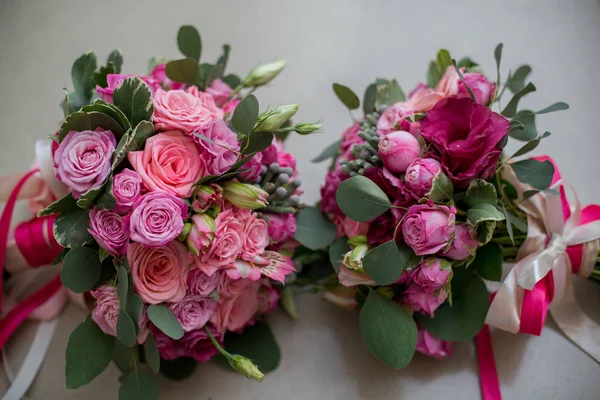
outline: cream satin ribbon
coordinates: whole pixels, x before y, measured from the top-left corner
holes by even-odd
[[[519,250],[518,260],[497,292],[486,317],[486,324],[517,334],[520,330],[524,290],[530,290],[551,271],[553,272],[554,288],[554,296],[549,309],[556,323],[567,337],[597,361],[600,362],[600,326],[586,316],[577,303],[574,294],[571,263],[566,251],[567,247],[582,244],[584,253],[582,264],[577,273],[584,277],[588,277],[594,267],[600,239],[600,221],[595,221],[579,226],[581,215],[581,205],[577,195],[571,186],[560,180],[553,185],[553,189],[568,188],[573,193],[574,203],[570,216],[565,222],[562,207],[561,196],[544,193],[540,193],[519,204],[520,208],[528,214],[528,237]],[[521,198],[523,193],[530,188],[518,182],[511,169],[504,177],[515,186]]]

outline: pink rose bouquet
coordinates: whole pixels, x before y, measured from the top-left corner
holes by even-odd
[[[121,398],[157,398],[154,378],[138,366],[145,362],[153,372],[175,377],[188,372],[194,361],[205,362],[220,353],[237,372],[259,381],[279,364],[279,349],[264,317],[275,310],[284,291],[283,308],[293,315],[293,304],[285,284],[296,272],[291,256],[296,245],[296,213],[301,207],[295,157],[284,151],[282,138],[294,131],[304,135],[321,129],[320,125],[308,123],[292,124],[290,119],[297,111],[298,105],[282,106],[260,114],[258,100],[250,93],[274,79],[286,64],[280,61],[254,68],[244,79],[224,72],[229,55],[229,45],[216,63],[200,62],[201,40],[195,28],[186,25],[179,30],[178,45],[185,58],[154,66],[148,76],[121,74],[122,55],[113,51],[104,67],[97,68],[95,54],[86,52],[73,66],[75,92],[66,96],[64,106],[65,118],[56,136],[53,156],[56,178],[70,189],[70,193],[42,210],[40,215],[55,215],[54,237],[64,249],[60,255],[62,284],[74,293],[89,293],[93,301],[92,315],[72,332],[66,351],[66,383],[72,389],[87,384],[105,369],[112,358],[122,371]],[[261,351],[257,352],[253,341],[261,337]],[[253,360],[228,352],[235,352],[252,354]]]
[[[408,365],[416,351],[438,358],[450,356],[452,342],[472,339],[490,320],[498,295],[490,307],[490,298],[484,280],[500,281],[503,261],[517,261],[527,255],[528,242],[518,249],[525,240],[534,208],[549,205],[542,198],[556,196],[560,189],[552,162],[542,159],[520,159],[550,135],[535,132],[535,115],[568,108],[565,103],[557,103],[536,113],[518,108],[520,97],[536,89],[531,83],[524,84],[530,67],[522,67],[505,81],[484,75],[478,65],[466,58],[457,63],[446,50],[441,50],[430,64],[427,83],[419,83],[407,98],[396,80],[378,79],[366,89],[362,107],[364,113],[342,135],[341,139],[324,150],[314,161],[332,160],[322,188],[319,207],[304,209],[298,214],[296,239],[302,244],[293,256],[304,268],[296,275],[296,284],[322,288],[327,299],[343,307],[360,309],[360,330],[366,346],[375,357],[393,368],[402,368]],[[333,84],[334,93],[351,111],[360,107],[359,98],[347,86]],[[504,148],[509,138],[526,143],[514,153],[506,153]],[[578,266],[586,259],[596,262],[597,246],[592,257],[581,256],[586,251],[567,249],[580,255],[572,263]],[[600,215],[586,209],[578,222],[587,223]],[[545,243],[530,239],[543,248],[556,238],[549,234]],[[515,95],[501,107],[500,102],[508,90]],[[504,302],[520,297],[498,292]],[[544,279],[549,295],[553,283]],[[499,64],[501,46],[494,53]],[[279,229],[280,223],[274,220],[271,229]]]

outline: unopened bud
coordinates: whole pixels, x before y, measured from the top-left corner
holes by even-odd
[[[268,83],[278,75],[288,63],[284,60],[279,60],[274,62],[258,66],[252,70],[244,80],[242,84],[246,87],[256,87],[264,85]]]
[[[294,129],[298,134],[305,135],[321,130],[323,126],[318,124],[312,123],[301,123],[294,126]]]
[[[264,378],[264,375],[259,369],[252,361],[245,357],[240,355],[234,355],[228,359],[231,366],[234,370],[248,378],[253,379],[259,382],[262,382]]]
[[[258,116],[259,124],[253,129],[256,131],[267,131],[269,132],[277,130],[290,120],[290,118],[296,114],[298,110],[299,104],[293,104],[291,105],[287,105],[281,106],[275,109],[264,114]]]
[[[356,246],[344,256],[343,263],[347,268],[358,271],[363,271],[362,261],[369,249],[367,244],[361,244]]]
[[[223,196],[230,202],[239,207],[253,210],[265,207],[267,202],[268,193],[259,187],[254,185],[230,181],[223,184]]]

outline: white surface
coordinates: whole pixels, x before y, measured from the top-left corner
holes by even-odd
[[[144,73],[150,55],[178,56],[174,39],[180,24],[191,23],[198,27],[204,40],[203,59],[215,60],[224,41],[233,45],[228,70],[243,73],[258,63],[286,57],[290,65],[273,85],[257,92],[262,107],[298,102],[301,106],[297,120],[323,120],[327,133],[303,138],[294,135],[288,144],[298,160],[308,203],[316,200],[326,166],[308,162],[323,146],[335,140],[350,121],[346,111],[332,94],[331,83],[335,81],[348,85],[360,94],[375,76],[396,77],[407,92],[423,77],[428,63],[439,47],[448,47],[456,58],[468,55],[481,63],[491,77],[495,77],[493,50],[498,41],[504,42],[503,72],[524,62],[533,66],[532,79],[539,89],[522,103],[536,110],[557,101],[568,101],[572,110],[540,117],[538,127],[554,134],[538,148],[556,159],[567,179],[574,184],[585,203],[600,200],[599,174],[600,127],[598,66],[600,62],[600,6],[596,0],[431,1],[427,2],[370,0],[236,1],[96,1],[0,0],[0,173],[23,171],[31,165],[35,140],[55,131],[60,118],[61,87],[71,87],[70,68],[74,59],[87,49],[94,49],[102,60],[115,46],[124,50],[126,73]],[[382,366],[366,352],[358,333],[356,316],[306,295],[299,299],[300,320],[295,323],[278,314],[272,320],[283,354],[281,367],[261,384],[244,380],[211,364],[201,366],[192,379],[179,384],[160,379],[162,398],[177,399],[374,399],[479,398],[479,390],[474,349],[471,343],[456,345],[454,356],[442,362],[417,355],[411,367],[397,373]],[[541,338],[492,333],[504,399],[597,399],[600,392],[599,366],[557,332],[550,321]],[[88,400],[116,398],[118,373],[113,367],[87,387],[74,391],[64,390],[64,348],[69,333],[83,318],[83,313],[71,306],[62,318],[47,360],[30,394],[30,399],[79,398]],[[10,343],[9,356],[21,360],[35,327],[21,329],[17,339]],[[597,305],[591,309],[599,314],[600,292],[587,285],[585,301]]]

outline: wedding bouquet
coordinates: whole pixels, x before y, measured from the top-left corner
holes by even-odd
[[[447,50],[440,50],[429,66],[426,83],[420,83],[406,97],[396,80],[378,79],[366,88],[362,108],[364,114],[343,133],[341,139],[327,148],[314,161],[332,160],[321,194],[320,209],[308,208],[299,214],[298,221],[311,217],[320,227],[320,233],[314,232],[310,239],[295,235],[304,246],[297,250],[295,258],[305,266],[296,283],[326,290],[325,298],[339,305],[360,310],[359,325],[364,342],[372,354],[389,367],[402,368],[408,365],[416,351],[439,358],[451,355],[451,342],[471,339],[483,328],[491,304],[485,281],[501,281],[503,261],[514,261],[516,250],[528,232],[527,215],[521,208],[528,201],[560,201],[554,164],[547,159],[521,158],[551,134],[537,134],[535,116],[569,108],[566,103],[559,102],[536,112],[519,108],[520,98],[536,89],[532,83],[525,83],[531,67],[521,65],[502,82],[500,72],[501,44],[495,50],[498,77],[493,80],[483,74],[479,65],[467,57],[456,63]],[[333,89],[338,98],[352,111],[360,107],[359,97],[344,85],[334,84]],[[509,139],[527,142],[512,154],[503,151]],[[505,105],[501,105],[507,90],[515,94]],[[542,252],[547,242],[538,237],[536,243]],[[572,244],[583,243],[579,237]]]
[[[259,103],[251,92],[275,78],[286,64],[283,60],[254,68],[244,79],[225,72],[230,50],[226,44],[216,64],[200,62],[202,45],[199,33],[192,26],[182,26],[176,40],[185,58],[166,62],[152,60],[149,76],[122,75],[122,53],[113,51],[104,65],[98,68],[96,56],[89,51],[74,62],[72,72],[74,91],[66,94],[63,104],[65,118],[52,140],[48,155],[51,173],[69,192],[39,212],[39,218],[53,216],[53,237],[63,249],[56,261],[62,263],[59,283],[74,293],[85,293],[94,308],[90,316],[71,333],[66,351],[66,384],[71,390],[91,382],[113,360],[123,373],[119,398],[158,398],[156,381],[139,365],[147,364],[150,370],[178,379],[189,375],[196,362],[206,362],[219,353],[235,371],[259,381],[279,364],[279,349],[264,317],[276,308],[281,296],[290,314],[295,312],[283,282],[295,269],[291,259],[296,211],[301,208],[295,158],[284,151],[281,139],[293,131],[306,135],[322,128],[314,123],[291,124],[298,105],[282,106],[259,114]]]

